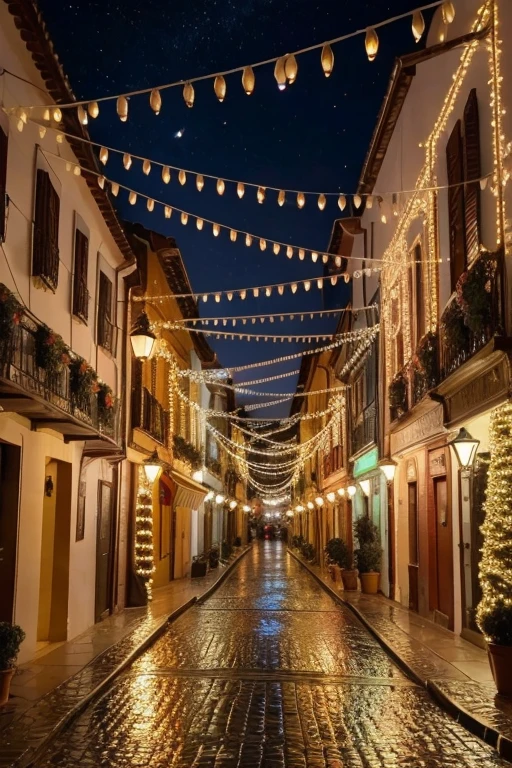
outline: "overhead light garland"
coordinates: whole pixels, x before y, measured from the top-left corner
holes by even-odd
[[[374,24],[369,28],[364,28],[300,49],[288,54],[218,72],[126,92],[121,94],[98,97],[93,101],[83,100],[60,104],[58,111],[62,120],[62,109],[77,109],[82,123],[86,124],[87,114],[94,119],[99,116],[99,103],[116,100],[117,112],[122,122],[127,120],[128,114],[128,98],[148,94],[150,107],[156,115],[160,114],[162,107],[162,91],[177,87],[183,88],[183,99],[188,108],[193,108],[195,100],[194,83],[206,80],[213,80],[213,91],[219,101],[223,101],[226,95],[227,87],[225,78],[229,75],[239,73],[242,77],[242,86],[246,94],[250,95],[254,91],[255,83],[254,69],[271,64],[275,65],[274,74],[279,91],[294,83],[297,77],[298,69],[297,56],[316,50],[321,50],[321,66],[326,78],[332,73],[334,65],[334,56],[331,46],[364,34],[368,40],[368,29],[375,30],[423,11],[442,6],[445,23],[451,23],[455,14],[453,3],[448,0],[435,0],[437,1],[421,6],[414,10],[394,16]],[[26,110],[55,111],[54,105],[34,105],[21,108]],[[368,53],[368,42],[365,44]]]
[[[274,313],[265,313],[253,315],[244,315],[213,317],[181,318],[172,322],[186,326],[200,324],[208,325],[210,323],[218,324],[220,321],[225,326],[229,323],[233,324],[233,321],[240,322],[244,320],[251,321],[254,325],[258,320],[262,323],[269,319],[270,322],[290,320],[299,320],[302,322],[306,319],[322,318],[325,316],[337,315],[346,313],[355,314],[364,311],[378,309],[377,303],[370,305],[356,308],[350,307],[345,307],[337,309],[327,309],[296,312]],[[152,322],[153,328],[165,328],[167,321],[157,321]]]
[[[367,337],[370,330],[375,330],[378,326],[378,324],[366,328],[333,335],[334,334],[310,335],[306,336],[270,335],[242,333],[236,332],[212,331],[204,329],[188,328],[189,333],[198,333],[208,336],[216,336],[216,338],[222,338],[252,341],[294,342],[308,343],[333,339],[348,343]],[[169,330],[182,330],[182,325],[167,322],[164,327]]]

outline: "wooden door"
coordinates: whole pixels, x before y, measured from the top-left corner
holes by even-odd
[[[19,484],[21,451],[18,446],[0,443],[0,586],[0,621],[12,622],[14,617],[15,588],[16,578],[17,545],[19,506]]]
[[[453,552],[452,529],[451,510],[448,501],[448,490],[446,476],[434,478],[434,493],[436,534],[438,610],[443,616],[447,617],[448,628],[453,629],[453,615],[454,611],[453,590]]]
[[[417,612],[419,608],[419,585],[418,581],[419,561],[418,530],[418,511],[417,488],[417,482],[408,483],[408,518],[409,540],[409,564],[408,568],[409,574],[409,608]]]
[[[108,615],[111,609],[112,577],[112,568],[113,556],[112,547],[113,539],[112,532],[113,510],[113,501],[112,484],[104,481],[99,481],[98,488],[97,542],[96,557],[96,584],[95,617],[97,622]]]

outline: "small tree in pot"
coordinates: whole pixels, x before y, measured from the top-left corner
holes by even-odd
[[[361,581],[361,588],[364,593],[369,594],[376,594],[378,591],[382,554],[382,548],[380,543],[379,532],[377,528],[366,514],[355,522],[355,532],[359,545],[359,547],[354,554]]]
[[[333,538],[327,544],[324,550],[330,562],[335,566],[339,567],[343,584],[345,590],[357,590],[357,571],[353,569],[353,559],[351,551],[345,542],[340,538]]]
[[[13,625],[7,622],[0,622],[0,706],[5,704],[8,700],[11,680],[15,670],[15,665],[20,646],[25,637],[25,632],[17,625]]]

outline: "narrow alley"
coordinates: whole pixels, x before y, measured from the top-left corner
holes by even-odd
[[[93,766],[210,767],[331,768],[418,766],[506,766],[493,750],[471,735],[435,705],[426,692],[406,678],[347,608],[339,607],[278,541],[267,541],[255,547],[214,595],[177,619],[160,639],[121,676],[100,700],[95,701],[49,747],[36,766]]]

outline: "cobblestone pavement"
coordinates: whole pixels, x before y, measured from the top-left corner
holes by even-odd
[[[338,606],[297,562],[288,556],[281,542],[264,542],[244,559],[214,597],[191,609],[168,628],[163,636],[122,675],[102,698],[93,703],[57,737],[34,765],[89,768],[93,766],[171,768],[281,768],[414,768],[507,766],[494,751],[472,736],[435,705],[424,690],[407,679],[348,609]]]

